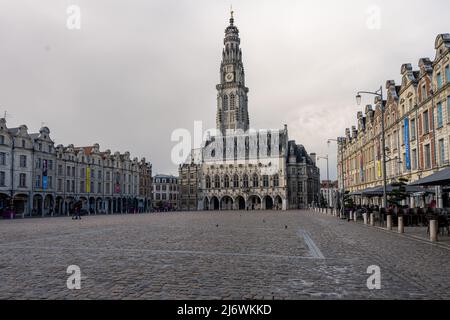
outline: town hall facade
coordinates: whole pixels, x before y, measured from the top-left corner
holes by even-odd
[[[225,31],[224,44],[220,69],[220,82],[217,86],[216,134],[207,138],[202,147],[192,151],[185,163],[179,169],[180,201],[179,206],[180,210],[283,210],[305,208],[318,202],[320,176],[315,154],[308,154],[303,146],[289,140],[287,124],[282,129],[268,130],[251,130],[248,108],[248,89],[245,84],[245,74],[240,45],[239,29],[234,25],[233,12],[229,24]]]

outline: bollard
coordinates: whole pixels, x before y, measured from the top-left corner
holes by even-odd
[[[352,220],[353,211],[350,211],[349,214],[349,220]]]
[[[353,218],[354,216],[354,222],[357,222],[357,215],[355,211]]]
[[[388,214],[390,215],[387,215],[387,222],[386,220],[387,226],[387,230],[392,230],[392,215]]]
[[[364,226],[365,224],[366,226],[368,222],[367,219],[368,221],[367,217],[367,213],[363,213]]]
[[[404,233],[404,229],[403,216],[399,216],[398,219],[398,233]]]
[[[375,225],[374,220],[374,215],[372,212],[370,215],[370,225],[373,226]]]
[[[438,221],[436,220],[430,220],[429,224],[430,240],[431,242],[435,242],[437,241]]]

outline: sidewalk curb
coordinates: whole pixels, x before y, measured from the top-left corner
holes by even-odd
[[[359,222],[349,221],[356,224],[369,229],[376,229],[380,231],[384,232],[388,234],[394,235],[405,238],[408,238],[412,240],[419,241],[426,244],[444,249],[449,250],[450,252],[450,244],[446,244],[437,242],[434,243],[428,240],[418,236],[406,234],[407,233],[399,233],[395,231],[391,230],[391,231],[386,229],[382,227],[376,226],[364,225],[363,223]],[[321,214],[321,216],[336,219],[341,222],[341,219],[337,218],[338,217],[330,216],[325,214]],[[313,211],[309,211],[315,215],[316,215],[317,212]]]

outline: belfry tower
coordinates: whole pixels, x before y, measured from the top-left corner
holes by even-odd
[[[249,128],[248,101],[247,94],[249,90],[245,85],[245,76],[242,58],[242,52],[239,46],[240,45],[239,30],[234,24],[233,10],[230,15],[229,26],[225,29],[224,46],[220,68],[220,83],[216,87],[218,92],[217,97],[217,112],[216,121],[217,129],[221,131],[223,135],[234,132],[235,130],[242,129],[245,133]]]

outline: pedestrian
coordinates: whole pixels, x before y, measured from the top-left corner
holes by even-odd
[[[73,218],[73,219],[77,220],[75,219],[80,219],[81,221],[81,209],[80,207],[76,207],[75,210]]]

